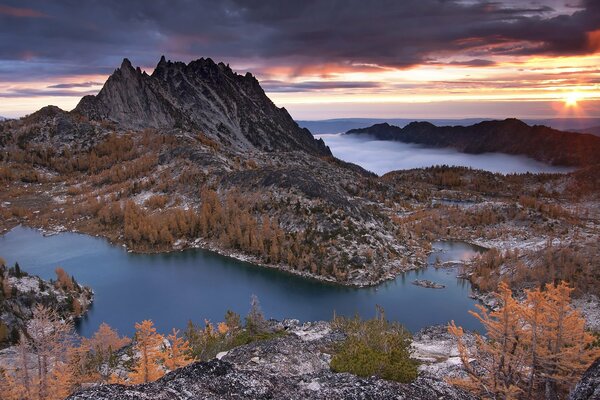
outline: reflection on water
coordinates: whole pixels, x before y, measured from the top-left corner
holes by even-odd
[[[465,154],[450,148],[429,148],[418,145],[392,141],[375,140],[372,136],[366,135],[324,134],[314,136],[323,139],[335,156],[345,161],[355,163],[379,175],[396,170],[419,168],[445,164],[453,166],[462,166],[505,174],[530,172],[534,173],[549,172],[564,173],[572,170],[571,168],[551,166],[527,157],[496,153],[476,154]]]
[[[183,328],[189,319],[199,322],[205,320],[220,321],[228,308],[243,315],[248,312],[250,295],[256,294],[259,298],[266,316],[272,318],[297,318],[303,321],[330,319],[334,313],[350,316],[357,313],[365,317],[373,317],[376,305],[383,305],[390,320],[400,321],[413,331],[429,325],[444,324],[453,319],[468,329],[479,329],[479,324],[467,311],[474,308],[475,301],[468,297],[470,287],[468,282],[456,278],[456,270],[429,268],[409,272],[378,286],[360,289],[322,283],[259,267],[202,250],[193,250],[153,255],[128,253],[121,247],[111,245],[104,240],[84,235],[68,233],[45,237],[35,230],[19,227],[0,237],[0,255],[10,263],[18,261],[25,270],[47,279],[54,277],[54,268],[59,265],[80,282],[92,287],[96,293],[94,306],[78,326],[80,333],[87,336],[94,332],[103,321],[125,334],[132,335],[134,322],[152,318],[160,332],[168,332],[172,327]],[[437,257],[443,262],[471,257],[481,250],[465,243],[435,242],[435,252],[429,256],[428,263],[433,264]],[[438,290],[428,289],[410,284],[416,279],[426,279],[446,285],[446,289]]]

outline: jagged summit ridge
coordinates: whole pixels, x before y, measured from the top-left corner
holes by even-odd
[[[257,149],[265,151],[282,150],[300,150],[319,155],[331,155],[330,151],[322,141],[315,140],[308,130],[300,128],[284,108],[279,108],[267,97],[256,78],[250,72],[243,75],[237,74],[226,64],[216,63],[210,58],[201,58],[188,63],[168,61],[163,55],[151,76],[136,67],[126,58],[108,79],[98,95],[84,97],[73,111],[92,120],[106,120],[114,122],[127,129],[145,129],[143,128],[198,130],[210,137],[234,149],[242,150]]]

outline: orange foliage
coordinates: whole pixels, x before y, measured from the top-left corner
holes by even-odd
[[[527,290],[525,302],[519,303],[514,299],[508,284],[501,283],[497,295],[502,307],[491,312],[478,304],[479,312],[471,312],[485,326],[487,339],[477,334],[475,349],[469,350],[463,341],[464,331],[452,322],[448,329],[458,340],[459,353],[469,378],[453,380],[454,383],[471,391],[483,398],[529,399],[563,395],[577,382],[580,376],[600,353],[599,349],[591,348],[594,337],[585,330],[583,317],[569,305],[572,289],[563,281],[558,286],[548,285],[543,289]],[[470,359],[478,361],[476,367],[471,364]]]
[[[67,274],[63,268],[59,267],[58,266],[55,270],[55,271],[57,278],[57,282],[58,286],[64,289],[69,290],[73,290],[74,288],[74,284],[71,277]]]
[[[169,347],[165,348],[164,361],[165,367],[171,371],[183,366],[187,365],[194,360],[190,357],[189,358],[190,347],[188,342],[178,335],[178,330],[173,329],[172,333],[167,338],[170,343]]]
[[[162,357],[161,350],[163,343],[163,337],[157,333],[152,321],[145,320],[140,323],[135,324],[136,331],[134,347],[139,356],[133,369],[129,376],[129,383],[134,384],[151,382],[159,378],[164,375],[164,371],[161,367],[159,363]]]

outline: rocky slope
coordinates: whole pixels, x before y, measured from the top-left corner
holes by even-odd
[[[394,278],[399,272],[424,266],[432,239],[461,239],[503,249],[544,246],[550,239],[566,248],[575,242],[586,249],[579,254],[596,254],[600,223],[598,167],[593,165],[565,175],[506,176],[459,168],[435,168],[394,172],[380,178],[355,165],[333,158],[326,147],[297,126],[286,111],[272,104],[252,75],[238,75],[225,65],[204,58],[187,64],[161,59],[151,76],[125,61],[110,77],[98,95],[84,98],[72,113],[48,106],[25,118],[0,122],[0,227],[0,232],[20,224],[54,230],[73,230],[103,236],[134,251],[152,252],[204,247],[259,264],[331,282],[362,286]],[[485,123],[459,129],[483,131],[505,142],[541,129],[509,120]],[[579,162],[581,153],[565,145],[551,161]],[[464,151],[492,151],[482,139],[474,140],[472,149],[464,136]],[[518,139],[513,150],[532,141]],[[584,259],[581,263],[589,270],[593,260]],[[596,279],[583,290],[599,286]],[[460,206],[461,201],[468,201],[469,207]]]
[[[582,166],[600,163],[600,138],[593,135],[559,131],[548,127],[539,125],[531,126],[517,119],[507,119],[502,121],[486,121],[468,126],[436,126],[428,122],[413,122],[402,128],[384,123],[365,128],[349,130],[346,134],[367,134],[372,135],[381,140],[390,140],[420,144],[432,147],[452,147],[462,152],[477,154],[489,152],[495,152],[528,156],[553,165]]]
[[[600,359],[597,359],[586,372],[580,381],[569,395],[569,400],[591,400],[600,399]]]
[[[314,139],[308,130],[299,127],[284,108],[277,108],[265,94],[255,77],[250,74],[238,75],[223,63],[216,64],[210,59],[199,59],[188,63],[166,61],[163,55],[151,76],[134,67],[126,58],[120,68],[113,73],[97,96],[85,96],[73,111],[92,120],[117,122],[121,127],[136,129],[153,128],[163,129],[178,128],[202,131],[212,139],[223,143],[227,147],[245,151],[256,149],[267,151],[281,151],[298,150],[317,155],[332,155],[322,141]]]
[[[282,326],[290,332],[286,335],[272,340],[256,342],[236,348],[214,360],[195,363],[172,372],[155,382],[136,386],[109,385],[92,388],[72,395],[69,400],[98,399],[253,399],[398,399],[427,400],[441,399],[452,400],[475,400],[472,396],[436,378],[421,376],[408,385],[375,378],[362,378],[346,373],[334,373],[329,368],[331,344],[341,339],[340,334],[330,330],[329,324],[323,322],[298,325],[297,321],[283,321]]]
[[[0,348],[14,343],[18,340],[20,332],[24,332],[28,322],[33,316],[33,310],[36,305],[43,305],[56,310],[61,318],[71,321],[83,315],[91,305],[93,300],[93,291],[88,287],[80,285],[70,276],[68,282],[61,283],[44,280],[37,276],[28,275],[27,273],[0,265]]]
[[[0,195],[3,230],[20,223],[38,227],[67,229],[102,235],[135,251],[161,251],[201,246],[261,264],[321,279],[355,285],[373,284],[392,277],[400,271],[423,265],[424,247],[397,236],[388,211],[374,200],[379,186],[374,180],[375,176],[357,166],[335,159],[325,145],[295,123],[287,112],[271,103],[252,74],[238,75],[224,64],[201,58],[188,64],[167,61],[163,58],[150,76],[126,60],[109,78],[97,96],[86,96],[71,113],[50,105],[25,118],[0,123],[0,182],[11,188]],[[225,215],[205,230],[206,220],[199,221],[200,229],[178,229],[187,224],[165,222],[175,213],[188,212],[199,218],[206,201],[201,195],[207,191],[216,192]],[[137,219],[146,220],[129,229],[123,210],[129,201],[140,207]],[[249,217],[233,216],[232,202]],[[151,203],[153,198],[163,202]]]

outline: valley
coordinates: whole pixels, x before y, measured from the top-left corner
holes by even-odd
[[[309,131],[299,128],[286,111],[272,105],[253,76],[236,74],[228,66],[203,59],[187,64],[161,59],[152,75],[146,75],[125,59],[96,97],[85,97],[73,112],[47,107],[25,118],[0,123],[0,178],[7,189],[0,193],[1,229],[6,231],[19,224],[54,231],[75,231],[104,237],[137,252],[156,252],[202,247],[258,264],[313,278],[353,286],[371,285],[395,278],[399,273],[425,266],[432,241],[457,239],[503,250],[519,249],[519,261],[552,246],[583,254],[581,269],[593,264],[597,253],[599,213],[597,207],[598,185],[595,177],[597,166],[583,166],[571,173],[503,175],[456,167],[441,166],[392,172],[380,177],[356,165],[334,158],[322,140],[313,139]],[[510,125],[521,129],[525,124],[507,120],[489,128],[510,131]],[[591,288],[598,288],[598,278],[585,272]],[[194,109],[177,102],[186,96],[198,106]],[[540,153],[538,158],[561,162],[552,154]],[[443,201],[467,201],[473,206],[461,207]],[[558,141],[568,134],[590,140],[586,135],[554,133]],[[572,160],[586,160],[583,154]]]
[[[414,333],[454,321],[471,332],[484,329],[468,312],[482,303],[493,311],[501,306],[492,292],[505,283],[522,303],[530,289],[566,280],[572,289],[569,306],[581,311],[581,329],[598,332],[600,278],[595,267],[600,263],[600,191],[595,137],[529,126],[517,120],[491,121],[457,129],[456,153],[476,153],[483,164],[490,165],[489,151],[505,153],[497,164],[510,164],[513,170],[444,165],[443,153],[436,153],[440,161],[395,171],[388,165],[372,172],[363,161],[339,155],[338,149],[298,126],[284,108],[275,107],[252,74],[238,75],[227,65],[203,58],[186,64],[162,58],[150,76],[125,59],[95,96],[85,96],[72,112],[49,105],[21,119],[0,122],[0,253],[10,264],[19,261],[46,280],[58,264],[95,291],[94,304],[77,323],[78,333],[90,338],[104,322],[131,336],[134,322],[152,318],[159,331],[183,328],[188,320],[219,321],[228,309],[242,315],[252,294],[259,296],[269,317],[282,320],[292,317],[305,322],[357,314],[365,319],[384,309],[392,324],[401,323]],[[436,149],[451,146],[446,129],[416,122],[402,129],[385,125],[362,129],[344,136],[371,134],[392,159],[395,140],[419,144],[404,155],[428,146]],[[509,133],[518,134],[522,140],[507,147]],[[471,140],[481,126],[488,140]],[[368,162],[382,162],[376,151],[368,156]],[[543,147],[535,144],[547,133],[549,138]],[[431,367],[447,371],[449,364]],[[490,140],[500,133],[500,144]]]

